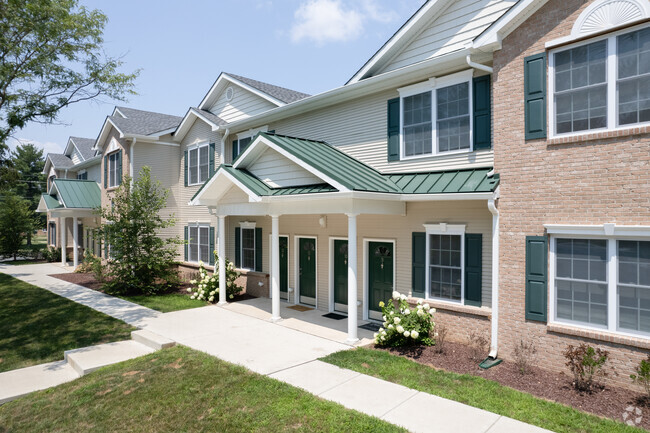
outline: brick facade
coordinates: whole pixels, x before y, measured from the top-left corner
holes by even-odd
[[[493,81],[495,170],[501,175],[499,208],[501,217],[500,260],[500,315],[499,322],[500,356],[507,359],[512,356],[514,346],[522,338],[536,343],[545,367],[560,371],[566,370],[562,353],[566,346],[584,341],[610,351],[608,380],[624,387],[632,387],[629,376],[636,365],[647,356],[647,340],[623,337],[607,333],[599,333],[525,320],[525,236],[530,235],[546,235],[543,224],[601,224],[614,222],[621,225],[650,225],[650,134],[646,128],[636,128],[620,133],[591,134],[584,138],[524,140],[524,57],[545,51],[545,42],[569,35],[576,19],[591,2],[576,0],[551,0],[503,40],[503,49],[495,52]]]

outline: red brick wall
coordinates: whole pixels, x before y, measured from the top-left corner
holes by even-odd
[[[576,19],[591,2],[575,0],[551,0],[503,41],[503,49],[495,53],[493,82],[495,170],[501,175],[499,208],[501,215],[500,264],[500,317],[499,321],[500,357],[511,358],[514,345],[522,338],[535,341],[545,366],[557,370],[566,370],[562,353],[568,343],[575,344],[584,339],[590,344],[606,348],[611,354],[610,367],[614,367],[608,379],[622,386],[632,387],[629,376],[633,368],[647,353],[643,350],[627,345],[603,341],[599,335],[589,334],[597,339],[550,332],[545,323],[525,322],[525,235],[545,235],[543,224],[600,224],[613,222],[623,225],[650,225],[650,134],[645,130],[637,130],[616,138],[594,135],[588,140],[580,139],[567,143],[543,139],[525,141],[524,135],[524,57],[544,51],[546,42],[569,34]],[[649,340],[640,340],[642,346]]]

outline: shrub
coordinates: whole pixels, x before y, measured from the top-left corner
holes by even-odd
[[[375,333],[375,344],[380,346],[395,347],[417,344],[430,345],[436,344],[430,335],[435,325],[432,318],[435,310],[427,304],[422,305],[422,301],[420,299],[415,308],[411,309],[406,300],[406,296],[402,295],[395,291],[391,299],[386,303],[380,302],[384,321],[383,326],[387,328],[380,328],[378,333]]]
[[[218,301],[219,287],[219,278],[218,269],[213,275],[209,275],[204,266],[203,262],[199,262],[199,279],[189,281],[194,286],[187,289],[191,294],[190,298],[202,300],[213,303]],[[232,299],[244,289],[234,282],[239,277],[240,273],[236,271],[232,263],[226,258],[226,292],[228,299]],[[215,262],[219,262],[216,250],[214,253],[215,258]]]
[[[594,348],[582,342],[578,347],[571,345],[568,346],[563,355],[567,358],[567,365],[575,378],[573,384],[579,391],[591,391],[594,384],[594,380],[597,376],[605,374],[602,369],[608,357],[608,352],[599,348]]]
[[[57,262],[61,260],[61,248],[55,248],[50,246],[45,250],[43,252],[43,256],[47,262]]]
[[[635,369],[636,374],[629,375],[634,383],[641,385],[649,399],[650,397],[650,353],[647,360],[641,360],[640,364]]]
[[[487,337],[482,333],[477,331],[471,331],[468,336],[468,345],[470,348],[470,359],[477,361],[482,359],[487,353],[489,349],[489,341]]]
[[[448,330],[445,325],[440,325],[437,329],[434,335],[435,337],[435,345],[436,343],[435,351],[438,353],[444,353],[445,347],[445,343]]]
[[[528,373],[531,366],[534,362],[535,356],[537,352],[537,349],[533,341],[527,342],[521,339],[514,349],[514,356],[515,364],[522,375]]]
[[[81,273],[92,273],[97,281],[101,282],[105,282],[105,269],[101,258],[92,253],[90,250],[85,250],[83,260],[81,264],[77,268],[74,272]]]

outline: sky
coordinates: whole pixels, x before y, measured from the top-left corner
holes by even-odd
[[[183,116],[189,107],[198,105],[221,72],[228,72],[311,94],[317,94],[343,85],[394,33],[422,4],[424,0],[216,0],[211,1],[179,0],[80,0],[81,5],[91,9],[99,9],[109,18],[104,33],[106,55],[123,58],[123,72],[141,70],[134,87],[138,95],[129,97],[127,102],[106,100],[79,103],[63,109],[56,125],[27,124],[8,144],[13,148],[19,143],[34,143],[48,153],[62,153],[69,136],[96,138],[106,117],[116,105]]]

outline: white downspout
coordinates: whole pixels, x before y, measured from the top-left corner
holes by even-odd
[[[493,359],[497,359],[498,345],[498,341],[499,295],[499,212],[496,206],[496,201],[499,197],[499,189],[497,188],[492,199],[488,199],[488,210],[493,214],[492,223],[492,309],[491,332],[491,344],[489,357]]]
[[[134,167],[134,149],[137,139],[136,137],[133,137],[130,147],[129,152],[129,168],[130,184],[131,188],[133,187]]]
[[[226,128],[223,135],[222,134],[221,143],[221,155],[220,162],[221,164],[225,163],[225,143],[226,139],[230,132],[229,128]]]
[[[471,55],[469,53],[466,57],[466,61],[469,66],[473,68],[488,72],[489,73],[493,73],[493,68],[488,66],[473,62],[471,59]]]

